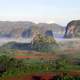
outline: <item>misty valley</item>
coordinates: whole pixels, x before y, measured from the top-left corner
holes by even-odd
[[[68,23],[67,26],[62,26],[55,23],[47,24],[49,23],[38,23],[38,24],[31,22],[20,22],[0,21],[0,80],[80,80],[80,20],[73,20]]]

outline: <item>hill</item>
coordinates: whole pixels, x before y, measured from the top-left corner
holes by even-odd
[[[79,38],[80,38],[80,20],[75,20],[71,21],[67,24],[64,37],[67,38],[76,38],[74,37]]]
[[[61,26],[57,24],[53,23],[52,24],[42,23],[36,24],[32,22],[24,21],[11,22],[9,21],[0,21],[0,37],[4,37],[13,38],[20,38],[20,37],[24,38],[31,37],[37,32],[41,33],[45,35],[46,32],[48,31],[57,32],[55,33],[59,32],[57,33],[61,32],[64,32],[64,27]]]

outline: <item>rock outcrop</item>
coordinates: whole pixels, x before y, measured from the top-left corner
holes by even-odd
[[[65,32],[65,33],[64,37],[67,38],[77,38],[75,37],[80,38],[80,20],[74,20],[70,22],[69,22],[66,27]]]

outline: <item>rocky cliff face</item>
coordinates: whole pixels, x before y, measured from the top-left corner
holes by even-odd
[[[77,37],[80,38],[80,20],[72,20],[74,21],[69,22],[66,27],[65,32],[65,33],[64,37],[67,38],[73,38]]]

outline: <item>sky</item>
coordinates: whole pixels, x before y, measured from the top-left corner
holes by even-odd
[[[74,20],[80,19],[80,0],[0,0],[0,20],[3,21],[32,21],[36,23],[45,23],[43,22],[48,23],[57,23],[61,25],[65,25],[70,21],[76,19]]]

